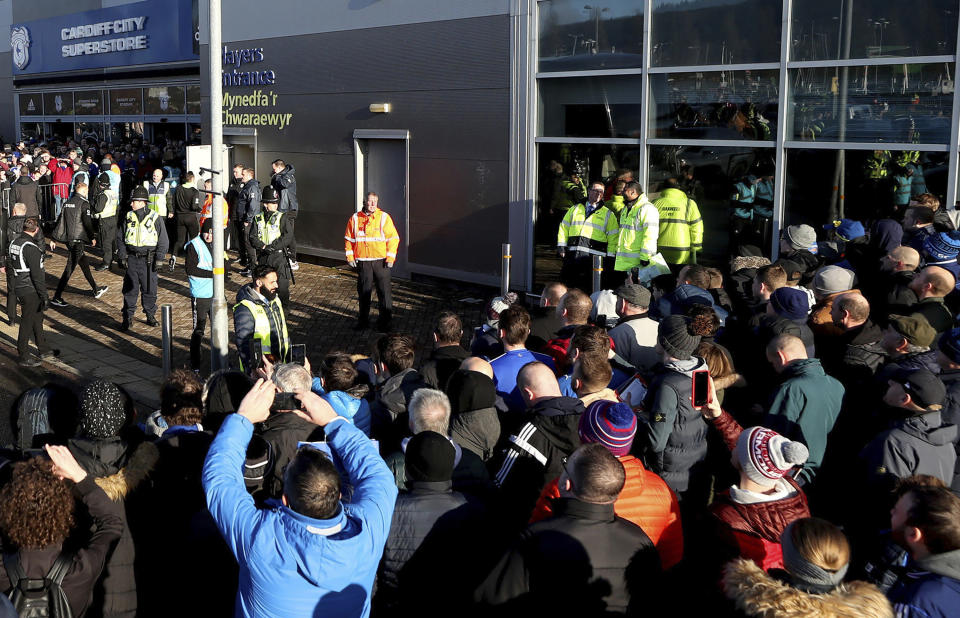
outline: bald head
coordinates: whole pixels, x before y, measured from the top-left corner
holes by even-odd
[[[846,330],[859,326],[865,323],[869,316],[870,312],[870,306],[868,301],[859,293],[852,292],[843,294],[835,299],[831,307],[831,316],[833,324]]]
[[[808,359],[805,346],[802,340],[798,337],[786,334],[783,334],[776,337],[767,345],[766,354],[768,359],[778,373],[782,372],[789,364],[796,360]]]
[[[545,285],[541,297],[541,306],[557,306],[564,295],[568,292],[568,288],[563,283],[557,282],[552,282]]]
[[[578,289],[571,289],[562,297],[557,311],[563,320],[565,325],[576,325],[587,324],[592,307],[592,302],[589,296]]]
[[[523,366],[517,376],[517,385],[528,407],[534,405],[539,399],[561,396],[561,392],[556,378],[553,371],[545,364],[541,362],[532,362]]]
[[[892,263],[894,271],[912,271],[916,270],[920,262],[920,256],[918,251],[912,247],[904,246],[899,246],[888,253],[887,258]]]
[[[936,266],[930,266],[923,269],[911,282],[909,287],[916,293],[919,300],[932,297],[944,297],[952,291],[956,284],[956,280],[951,272],[943,268]]]
[[[478,357],[468,357],[461,362],[460,369],[468,371],[474,371],[486,375],[491,379],[495,378],[492,367],[488,361]]]

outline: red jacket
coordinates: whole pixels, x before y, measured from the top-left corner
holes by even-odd
[[[616,515],[639,526],[655,545],[665,570],[679,563],[683,555],[683,537],[679,506],[677,497],[657,474],[646,469],[640,460],[631,455],[618,458],[626,470],[626,483],[613,507]],[[552,500],[560,497],[557,479],[553,479],[542,491],[530,520],[531,524],[552,516]]]
[[[780,538],[783,531],[793,521],[810,516],[807,499],[802,489],[791,477],[785,475],[784,480],[792,486],[796,492],[793,496],[770,502],[747,504],[738,504],[731,499],[729,489],[717,494],[709,509],[716,520],[718,541],[732,554],[749,559],[765,570],[772,568],[783,568],[782,552]],[[712,421],[730,450],[734,450],[742,428],[732,416],[724,411]]]
[[[54,195],[64,198],[69,198],[69,186],[72,180],[73,172],[72,166],[63,166],[57,163],[52,170],[52,179]]]

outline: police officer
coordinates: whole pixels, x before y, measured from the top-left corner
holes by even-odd
[[[158,281],[157,272],[164,255],[168,249],[169,243],[164,223],[157,213],[146,208],[149,193],[141,185],[131,191],[131,211],[126,214],[124,225],[118,232],[118,254],[120,265],[126,268],[123,285],[123,315],[120,330],[125,331],[129,329],[135,312],[138,296],[142,296],[142,306],[147,318],[146,322],[150,326],[157,326],[158,322],[155,317]]]
[[[194,327],[191,337],[190,350],[191,368],[199,371],[201,362],[201,343],[208,318],[211,314],[213,291],[213,273],[212,244],[213,239],[212,224],[212,219],[208,218],[202,223],[200,235],[194,238],[187,244],[186,267],[190,292]]]
[[[22,233],[9,246],[9,258],[13,267],[14,285],[17,301],[21,308],[21,322],[18,339],[19,364],[23,367],[35,367],[41,364],[41,360],[29,354],[29,340],[32,335],[41,359],[50,359],[57,355],[59,351],[51,350],[46,341],[43,331],[44,311],[49,305],[45,280],[44,263],[42,243],[38,239],[39,221],[31,216],[24,221]]]
[[[100,271],[108,270],[113,262],[115,245],[114,241],[118,234],[117,229],[117,220],[119,200],[118,194],[111,186],[111,177],[105,172],[98,175],[97,182],[99,191],[93,200],[91,206],[92,216],[96,221],[98,228],[100,242],[103,250],[103,259],[101,263],[95,270]]]
[[[291,219],[285,214],[279,211],[279,194],[271,184],[262,189],[261,202],[263,209],[254,219],[249,231],[249,240],[257,255],[256,260],[257,265],[268,265],[276,269],[278,281],[278,294],[284,306],[289,306],[289,288],[292,275],[288,258],[288,252],[293,240],[293,228]]]

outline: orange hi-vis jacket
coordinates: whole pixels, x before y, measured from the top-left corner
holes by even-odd
[[[387,263],[391,264],[395,262],[400,240],[398,233],[390,215],[378,208],[371,216],[362,211],[355,213],[348,221],[345,234],[345,251],[347,261],[370,261],[385,259]]]

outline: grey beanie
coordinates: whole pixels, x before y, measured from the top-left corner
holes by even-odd
[[[784,568],[791,576],[797,582],[818,587],[835,587],[843,581],[849,566],[849,562],[836,571],[829,571],[807,560],[799,551],[793,543],[792,533],[796,520],[786,527],[781,535],[781,544]]]
[[[826,295],[847,291],[852,289],[856,281],[856,277],[853,271],[834,265],[829,265],[819,270],[815,276],[813,284],[815,291],[821,294]]]
[[[700,343],[701,339],[700,335],[694,335],[689,332],[689,318],[681,315],[670,315],[661,321],[658,328],[658,341],[661,346],[670,356],[679,360],[689,360]]]
[[[116,436],[126,423],[126,412],[121,392],[115,384],[102,380],[96,380],[85,387],[81,393],[80,412],[80,434],[89,438],[100,439]]]
[[[810,250],[810,247],[815,244],[817,240],[815,231],[811,226],[804,224],[787,226],[784,237],[794,250]]]

